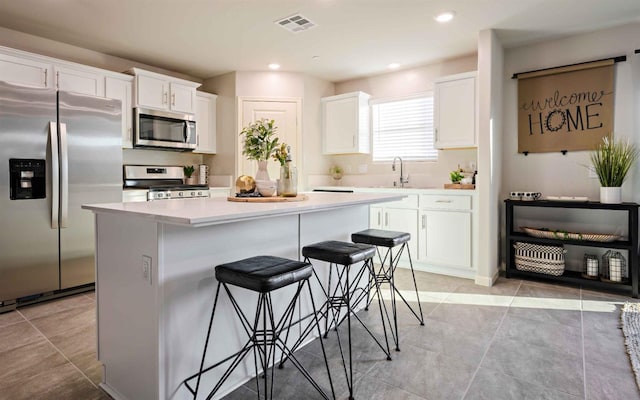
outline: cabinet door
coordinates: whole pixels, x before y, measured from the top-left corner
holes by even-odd
[[[435,83],[434,106],[434,119],[436,130],[435,134],[436,138],[435,148],[444,148],[476,147],[476,101],[475,76]]]
[[[420,241],[420,259],[433,264],[466,268],[471,268],[471,213],[467,212],[445,211],[424,211],[422,215],[422,224],[421,229],[422,235]]]
[[[58,90],[66,91],[94,96],[103,97],[105,92],[104,83],[104,76],[90,71],[85,71],[59,66],[54,67],[55,72],[56,86]]]
[[[356,146],[356,135],[358,131],[358,105],[357,98],[349,98],[331,101],[324,102],[324,154],[353,153]]]
[[[215,106],[216,100],[215,96],[205,96],[197,94],[196,99],[196,108],[195,112],[196,120],[197,147],[193,152],[200,153],[207,153],[214,154],[216,151],[216,123]]]
[[[175,111],[188,113],[192,114],[195,113],[195,102],[196,92],[195,88],[183,85],[177,83],[171,82],[170,87],[171,98],[170,105],[171,110]]]
[[[138,106],[160,109],[169,109],[169,98],[168,100],[169,93],[168,82],[164,80],[149,76],[143,75],[136,75],[136,101]]]
[[[112,77],[106,77],[105,82],[105,97],[120,100],[122,105],[122,148],[132,148],[132,92],[132,82],[125,80]]]
[[[384,222],[385,224],[384,229],[393,231],[406,232],[411,235],[411,240],[409,243],[409,248],[411,253],[412,259],[417,259],[418,253],[418,210],[414,209],[403,209],[385,208]],[[405,251],[400,259],[409,260],[408,255]]]
[[[384,209],[381,207],[374,206],[370,206],[370,220],[369,227],[372,229],[383,229],[383,217]]]
[[[17,85],[44,88],[53,87],[52,80],[53,82],[52,65],[47,63],[1,54],[0,55],[0,81],[4,81],[11,84]]]

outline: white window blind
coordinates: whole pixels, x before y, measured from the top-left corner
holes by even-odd
[[[392,161],[397,155],[406,161],[437,161],[438,151],[434,148],[433,105],[433,95],[429,93],[409,98],[389,101],[380,100],[372,102],[373,157],[373,161]]]

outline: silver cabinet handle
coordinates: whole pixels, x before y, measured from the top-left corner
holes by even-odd
[[[379,211],[378,212],[378,226],[381,226],[381,213],[383,212]]]
[[[174,106],[175,106],[176,96],[174,92],[172,95],[172,101],[171,105]]]
[[[450,200],[437,200],[434,202],[439,203],[451,203],[454,201]]]
[[[435,137],[435,141],[437,144],[438,140],[438,128],[435,128],[434,131],[435,135],[434,135]]]
[[[47,87],[48,74],[48,70],[46,69],[44,69],[44,86]]]
[[[51,229],[58,229],[59,225],[59,181],[60,177],[59,172],[58,139],[57,126],[56,122],[50,122],[49,127],[49,131],[51,151],[51,174],[52,178],[51,197]]]
[[[352,146],[355,147],[356,145],[356,138],[354,134],[352,142]]]
[[[60,78],[59,71],[57,71],[56,74],[56,88],[59,89],[60,89]]]
[[[389,222],[389,216],[388,212],[385,212],[385,226],[387,226],[388,228]]]
[[[68,205],[69,201],[68,196],[69,183],[68,180],[68,159],[67,136],[66,123],[60,123],[60,180],[61,186],[60,207],[61,211],[60,222],[60,228],[66,228],[68,225]]]
[[[426,215],[423,214],[421,217],[421,221],[422,229],[425,229],[426,227]]]
[[[162,103],[165,104],[167,104],[168,98],[168,94],[165,90],[165,92],[163,92],[163,99]]]

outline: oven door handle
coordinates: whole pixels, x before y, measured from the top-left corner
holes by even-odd
[[[185,139],[184,143],[188,143],[187,144],[191,143],[192,132],[191,125],[191,124],[187,121],[184,122],[185,130],[184,128],[185,134],[184,140]]]

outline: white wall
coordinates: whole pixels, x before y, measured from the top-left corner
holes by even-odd
[[[204,82],[202,88],[205,91],[217,94],[216,113],[216,155],[204,156],[204,161],[209,165],[210,171],[210,175],[224,175],[233,176],[235,172],[236,140],[236,120],[236,73],[232,72],[209,79]],[[233,180],[235,183],[235,176]]]
[[[477,58],[475,54],[439,63],[365,78],[340,82],[335,84],[335,93],[340,94],[358,91],[362,91],[372,95],[371,99],[401,97],[417,93],[432,91],[434,80],[443,76],[477,70]],[[442,184],[449,182],[449,172],[460,166],[466,169],[470,163],[477,163],[477,149],[460,149],[458,150],[442,150],[438,152],[438,162],[412,162],[406,163],[405,168],[409,175],[409,186],[426,187],[442,187]],[[341,183],[349,185],[391,185],[398,177],[398,172],[391,171],[391,163],[373,163],[370,155],[332,155],[333,163],[344,168],[346,174]]]
[[[616,56],[627,55],[627,61],[615,64],[615,88],[614,137],[628,137],[640,144],[640,134],[637,121],[638,107],[638,84],[633,82],[634,69],[637,81],[639,56],[634,54],[634,50],[640,47],[640,22],[614,28],[518,48],[505,50],[504,79],[504,121],[503,172],[501,197],[506,198],[510,191],[521,190],[541,192],[545,196],[549,195],[564,196],[586,196],[593,200],[599,200],[599,183],[597,179],[589,178],[587,169],[584,165],[590,165],[589,152],[569,152],[565,157],[559,153],[542,153],[525,155],[517,154],[517,80],[510,78],[514,73],[589,61]],[[623,186],[623,201],[638,200],[638,168]]]

